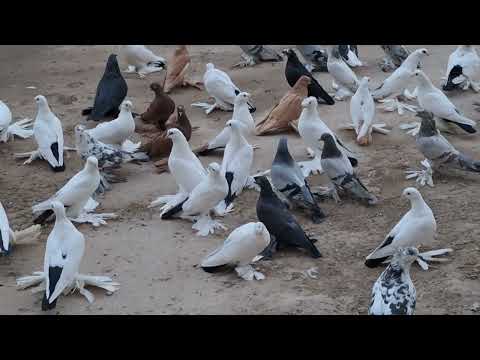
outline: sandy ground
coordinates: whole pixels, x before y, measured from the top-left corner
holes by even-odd
[[[155,175],[153,164],[125,166],[122,173],[128,176],[129,182],[115,185],[114,189],[99,199],[101,212],[117,212],[121,217],[97,229],[85,224],[78,227],[86,237],[86,251],[81,268],[83,273],[108,275],[122,284],[120,290],[111,296],[93,289],[97,300],[91,305],[79,294],[59,298],[56,312],[62,314],[365,314],[369,305],[371,288],[382,269],[368,269],[363,264],[364,258],[384,237],[409,207],[408,202],[399,196],[404,188],[415,184],[404,179],[404,169],[418,166],[422,158],[414,146],[414,139],[398,128],[400,121],[414,120],[413,114],[386,113],[377,109],[378,122],[385,122],[394,129],[389,136],[374,134],[374,145],[364,148],[356,146],[351,132],[338,132],[348,145],[361,153],[360,176],[382,201],[378,206],[369,208],[347,200],[336,206],[331,200],[320,205],[330,215],[324,223],[314,226],[303,212],[294,213],[306,230],[316,235],[323,258],[315,260],[296,250],[277,253],[273,261],[261,262],[257,267],[268,277],[263,282],[246,282],[232,274],[207,274],[197,266],[203,257],[220,244],[235,227],[250,221],[256,221],[255,206],[258,195],[255,191],[245,191],[235,203],[236,211],[223,220],[230,230],[204,238],[196,237],[191,230],[191,224],[182,220],[161,221],[156,210],[146,209],[149,202],[159,195],[174,193],[176,187],[170,174]],[[417,290],[417,314],[472,314],[471,305],[480,301],[480,282],[478,209],[480,192],[478,176],[458,174],[446,176],[437,174],[435,187],[420,190],[437,218],[438,232],[436,248],[453,247],[451,262],[435,265],[426,273],[415,265],[411,271]],[[62,121],[67,145],[74,145],[73,126],[86,121],[80,115],[81,109],[91,104],[108,55],[118,46],[0,46],[0,98],[10,106],[15,118],[35,117],[36,109],[33,97],[40,93],[46,96],[53,110]],[[28,166],[13,158],[13,153],[34,150],[34,139],[29,139],[1,144],[0,196],[14,230],[31,225],[31,204],[51,195],[83,166],[76,154],[70,153],[64,173],[52,173],[45,162],[36,162]],[[240,50],[237,46],[190,46],[193,77],[202,78],[205,63],[210,62],[227,71],[238,86],[251,93],[257,108],[254,118],[259,120],[289,88],[284,76],[284,63],[262,64],[253,68],[230,70],[230,66],[239,60]],[[10,257],[0,257],[0,314],[40,314],[41,295],[15,289],[15,278],[42,269],[46,238],[52,225],[44,228],[39,244],[16,247]],[[199,145],[219,131],[232,114],[218,111],[207,117],[201,109],[189,107],[192,102],[206,99],[206,93],[192,88],[173,91],[172,97],[177,104],[184,104],[192,124],[200,127],[191,138],[192,147]],[[132,100],[136,112],[142,112],[152,100],[149,82],[163,79],[163,74],[153,74],[145,80],[128,73],[128,98]],[[424,61],[426,73],[439,85],[454,45],[426,46],[432,54]],[[386,75],[376,65],[384,54],[378,46],[360,46],[360,57],[367,65],[356,70],[357,74],[370,76],[372,87],[378,85]],[[251,142],[262,146],[255,153],[253,172],[269,168],[279,136],[255,137]],[[349,120],[348,102],[339,102],[334,106],[320,106],[320,114],[332,129]],[[480,114],[473,110],[472,102],[479,97],[470,91],[449,94],[452,100],[468,116],[478,120]],[[454,145],[480,158],[478,135],[448,136]],[[289,135],[290,150],[297,160],[307,159],[301,139],[293,133]],[[174,46],[150,46],[159,55],[169,57]],[[331,91],[331,76],[323,73],[315,76]],[[308,278],[301,272],[316,266],[320,276],[316,279]],[[310,180],[313,185],[326,183],[325,177],[316,175]],[[202,157],[201,162],[222,161],[219,156]]]

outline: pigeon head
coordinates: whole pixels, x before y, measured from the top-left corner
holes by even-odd
[[[89,156],[86,161],[85,167],[88,169],[97,169],[98,171],[98,159],[94,156]]]
[[[226,124],[226,127],[230,127],[233,131],[240,131],[241,127],[241,123],[239,121],[235,120],[231,119],[233,120],[229,120]]]
[[[337,59],[340,59],[341,57],[339,46],[341,45],[332,45],[328,47],[327,46],[328,55],[333,57]]]
[[[46,97],[42,95],[39,95],[34,98],[36,103],[39,108],[43,107],[48,106],[48,103]]]
[[[178,105],[177,108],[177,112],[178,118],[179,118],[185,114],[185,109],[183,105]]]
[[[212,70],[216,68],[215,67],[213,63],[207,63],[206,66],[206,71]]]
[[[235,98],[234,103],[235,101],[235,105],[237,105],[244,104],[248,102],[251,96],[249,93],[245,92],[240,92]]]
[[[432,136],[437,134],[436,121],[435,123],[434,114],[432,113],[424,110],[417,113],[416,116],[421,118],[421,123],[419,132],[419,136]]]
[[[172,129],[168,129],[166,133],[166,137],[174,141],[177,139],[178,139],[183,136],[182,132],[179,129],[175,128],[170,128]]]
[[[368,86],[368,85],[370,81],[370,77],[366,76],[364,76],[360,81],[360,86]]]
[[[131,112],[133,107],[133,105],[131,101],[127,100],[125,101],[123,101],[120,107],[121,112],[122,111]]]
[[[282,53],[287,56],[288,60],[290,60],[299,61],[297,56],[294,50],[290,48],[288,49],[286,49],[282,50]]]
[[[62,202],[58,201],[59,200],[55,200],[51,202],[50,206],[51,210],[53,210],[57,219],[60,218],[65,217],[65,208]]]
[[[221,168],[219,164],[215,162],[211,162],[207,167],[207,172],[210,174],[215,175],[220,174]]]
[[[404,189],[401,195],[411,201],[422,197],[421,196],[420,192],[417,189],[412,187],[407,187],[409,188]]]
[[[417,52],[419,55],[424,56],[428,56],[430,55],[427,49],[425,48],[420,48],[422,49],[418,49],[414,51]]]
[[[313,109],[317,107],[318,103],[317,99],[315,97],[311,96],[304,99],[301,104],[303,108]]]
[[[110,54],[108,58],[106,67],[105,71],[106,75],[108,73],[116,73],[120,74],[120,71],[117,59],[117,55],[115,54]]]
[[[423,84],[431,82],[430,81],[426,74],[421,70],[418,69],[414,71],[412,76],[416,79],[419,84]]]
[[[421,257],[417,248],[413,247],[407,247],[405,248],[400,248],[395,251],[393,255],[392,263],[394,263],[398,264],[402,267],[405,268],[409,268],[409,267],[417,258]]]
[[[320,140],[326,143],[331,143],[333,142],[334,144],[334,140],[331,134],[327,133],[323,133],[320,138]]]
[[[267,191],[268,192],[273,192],[271,185],[269,181],[264,175],[255,177],[254,176],[254,180],[256,184],[260,186],[261,190],[261,192]]]
[[[90,137],[88,133],[86,132],[85,131],[85,127],[82,125],[77,125],[74,127],[74,131],[76,146],[77,150],[81,152],[80,153],[88,150],[88,141]]]
[[[157,95],[163,94],[163,87],[159,83],[155,82],[150,85],[151,90]]]

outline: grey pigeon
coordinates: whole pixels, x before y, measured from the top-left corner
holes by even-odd
[[[262,62],[279,62],[283,60],[282,56],[280,55],[274,50],[264,45],[239,45],[247,57],[245,65],[253,65],[258,64]]]
[[[127,84],[121,73],[118,63],[116,54],[111,54],[108,59],[104,73],[97,87],[96,94],[93,107],[82,110],[82,115],[88,115],[88,120],[100,121],[106,117],[117,117],[119,113],[119,108],[127,94],[128,88]]]
[[[416,302],[416,290],[410,276],[410,270],[412,263],[416,260],[419,255],[418,250],[413,247],[407,247],[396,252],[391,262],[374,284],[372,291],[372,297],[368,312],[369,315],[413,315],[415,310]]]
[[[297,50],[299,51],[307,63],[306,67],[309,71],[314,72],[328,72],[327,63],[328,55],[325,49],[323,49],[318,45],[296,45]]]
[[[256,209],[258,219],[265,225],[271,236],[271,241],[269,246],[260,254],[266,258],[271,258],[273,250],[288,247],[305,248],[313,258],[318,258],[322,256],[314,244],[316,240],[308,237],[305,233],[292,214],[288,210],[283,202],[275,194],[268,179],[264,176],[255,177],[255,182],[259,185],[261,189],[259,198],[257,202]]]
[[[433,168],[448,167],[473,172],[480,172],[480,161],[476,161],[467,155],[460,152],[453,147],[446,138],[442,136],[436,126],[433,113],[425,111],[423,111],[416,114],[422,119],[419,132],[416,137],[416,143],[417,147],[421,152],[432,164]]]
[[[372,194],[367,189],[353,171],[353,168],[347,156],[339,150],[333,137],[329,133],[324,133],[320,138],[324,143],[321,158],[321,166],[329,178],[333,186],[332,190],[335,197],[337,200],[336,192],[337,188],[343,190],[353,197],[366,202],[370,205],[373,205],[377,203],[377,198]]]
[[[282,137],[278,143],[277,152],[274,159],[271,170],[271,175],[273,184],[279,191],[287,196],[289,200],[294,200],[296,196],[300,195],[303,201],[311,211],[311,218],[314,223],[320,223],[326,216],[317,204],[311,192],[306,179],[302,171],[289,152],[287,142],[287,138]]]
[[[404,45],[380,45],[385,53],[386,57],[380,65],[381,69],[385,72],[392,71],[399,67],[408,56],[409,56],[410,52]]]

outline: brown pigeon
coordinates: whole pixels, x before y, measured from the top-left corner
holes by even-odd
[[[175,128],[180,130],[188,141],[191,138],[192,130],[194,130],[191,125],[189,120],[182,105],[178,105],[176,113],[173,113],[165,124],[166,130],[153,136],[146,136],[151,139],[147,141],[141,146],[140,150],[145,152],[152,158],[157,158],[161,159],[169,156],[173,145],[171,140],[165,136],[168,129]],[[160,160],[154,164],[160,168],[166,165],[166,161]]]
[[[302,111],[301,103],[308,96],[308,86],[311,82],[310,78],[304,75],[300,77],[293,87],[291,88],[274,108],[270,112],[265,118],[256,125],[256,135],[262,135],[275,134],[288,131],[296,128],[295,123],[298,119]]]
[[[157,126],[160,130],[165,130],[165,123],[169,118],[171,114],[175,112],[175,103],[168,95],[164,93],[163,88],[159,83],[154,82],[150,86],[151,90],[155,93],[155,97],[145,112],[141,114],[141,118],[145,123],[149,124],[153,124]]]
[[[173,88],[180,86],[191,86],[195,87],[201,91],[201,87],[199,86],[200,82],[191,82],[185,79],[185,75],[190,65],[190,57],[186,45],[179,45],[175,50],[173,55],[168,62],[167,73],[164,82],[164,89],[165,93],[170,93]]]

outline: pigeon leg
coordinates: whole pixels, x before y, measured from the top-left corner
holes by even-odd
[[[249,281],[256,280],[261,280],[265,279],[265,277],[262,273],[255,271],[255,269],[250,265],[246,265],[244,266],[239,266],[235,268],[235,270],[239,276],[245,280]]]
[[[30,157],[22,164],[26,165],[29,164],[33,161],[37,159],[41,159],[42,158],[39,150],[34,150],[36,151],[33,151],[25,153],[18,153],[14,154],[15,158],[23,158]]]
[[[207,236],[211,233],[212,235],[216,229],[226,230],[227,228],[222,224],[216,220],[215,220],[211,218],[209,213],[200,216],[197,221],[193,224],[192,228],[196,230],[198,230],[197,235],[200,236]]]
[[[385,123],[377,123],[372,125],[372,131],[375,132],[386,135],[391,132],[392,131],[384,128],[386,125]]]
[[[406,175],[406,179],[418,178],[416,180],[417,184],[418,182],[421,186],[425,186],[427,184],[431,187],[435,186],[434,185],[433,180],[433,170],[432,166],[428,160],[427,158],[420,163],[424,166],[425,169],[419,170],[410,170],[406,171],[407,177]]]
[[[104,213],[100,214],[96,213],[88,213],[84,211],[76,218],[69,218],[72,222],[81,223],[90,223],[95,227],[97,227],[101,225],[105,225],[108,223],[104,220],[110,219],[113,219],[119,217],[114,213]]]

